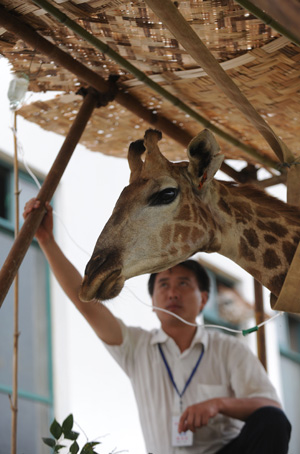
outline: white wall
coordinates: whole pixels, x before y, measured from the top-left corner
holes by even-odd
[[[141,454],[145,451],[135,404],[129,381],[125,375],[112,360],[87,324],[68,301],[53,278],[51,279],[54,376],[55,394],[55,416],[61,422],[71,411],[75,418],[90,439],[108,434],[103,440],[102,452],[108,452],[116,446],[117,451],[127,450],[132,454]],[[78,146],[64,175],[55,196],[55,210],[62,219],[72,237],[88,254],[84,253],[74,245],[57,219],[55,223],[56,238],[66,255],[82,273],[99,234],[110,214],[119,194],[128,181],[129,172],[126,160],[104,156],[88,151],[83,146]],[[62,137],[43,131],[38,127],[19,118],[18,123],[18,137],[23,146],[27,162],[34,168],[47,174],[63,141]],[[127,282],[125,288],[117,299],[107,303],[113,312],[128,324],[151,328],[159,325],[151,309],[144,306],[130,294],[129,288],[143,301],[150,304],[150,299],[146,291],[147,277],[141,276]],[[205,259],[226,270],[243,280],[243,294],[250,303],[254,300],[252,278],[232,262],[215,254],[208,256],[204,254]],[[7,87],[2,83],[0,95],[1,103],[1,149],[9,155],[13,153],[13,138],[10,130],[11,120],[6,99]],[[267,339],[270,376],[281,395],[275,325],[270,324],[267,328]],[[0,67],[1,79],[7,78],[7,66],[0,58]],[[255,333],[246,339],[255,349]],[[269,304],[266,300],[266,307],[269,311]]]

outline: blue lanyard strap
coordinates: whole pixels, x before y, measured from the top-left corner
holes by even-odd
[[[160,343],[158,343],[158,347],[168,373],[170,379],[177,393],[180,398],[180,400],[188,387],[193,377],[194,376],[201,361],[204,353],[204,347],[202,344],[202,350],[198,359],[186,383],[181,393],[179,391],[176,384],[171,370],[164,354]]]

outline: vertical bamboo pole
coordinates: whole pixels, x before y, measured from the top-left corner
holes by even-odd
[[[255,304],[255,311],[256,325],[257,325],[264,321],[265,314],[264,316],[263,294],[262,285],[258,281],[254,279]],[[265,369],[267,370],[267,357],[266,353],[265,334],[265,328],[263,325],[257,332],[257,351],[258,357]]]
[[[91,115],[99,99],[98,93],[93,89],[89,89],[81,107],[57,156],[37,196],[41,202],[41,206],[30,214],[26,219],[4,263],[0,272],[0,308],[12,283],[22,261],[30,245],[36,231],[44,215],[44,206],[46,201],[50,201],[67,165]]]
[[[13,347],[13,373],[12,377],[13,381],[11,404],[12,415],[11,428],[11,454],[17,454],[17,427],[18,405],[18,351],[19,329],[19,276],[16,272],[14,283],[14,324]],[[18,235],[19,231],[19,177],[18,164],[17,141],[16,133],[17,127],[17,114],[15,110],[14,115],[14,184],[15,206],[15,239]]]

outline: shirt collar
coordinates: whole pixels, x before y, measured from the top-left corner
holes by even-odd
[[[205,349],[207,349],[206,348],[208,344],[208,334],[204,327],[202,326],[198,326],[194,337],[191,344],[190,348],[199,343],[203,344]],[[151,345],[154,345],[160,343],[165,343],[169,338],[169,336],[160,328],[152,331]]]

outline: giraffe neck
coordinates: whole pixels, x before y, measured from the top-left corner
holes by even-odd
[[[212,250],[206,252],[216,251],[234,261],[270,290],[274,295],[278,296],[300,239],[300,212],[278,200],[253,187],[245,187],[241,188],[228,184],[215,181],[214,190],[211,195],[209,208],[216,227],[216,236]]]

